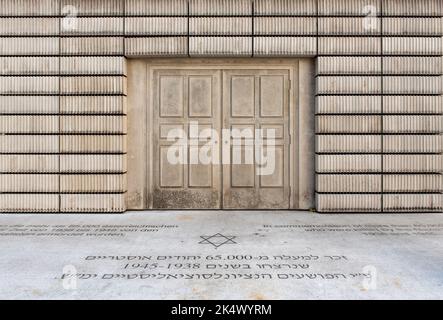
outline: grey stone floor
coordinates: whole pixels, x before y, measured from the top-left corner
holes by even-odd
[[[52,215],[0,215],[0,298],[5,299],[128,299],[338,299],[443,298],[443,214],[382,215],[378,214],[359,215],[353,214],[322,215],[308,212],[168,211],[130,212],[122,215],[90,214]]]

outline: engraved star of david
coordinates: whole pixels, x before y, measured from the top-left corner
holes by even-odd
[[[201,244],[210,244],[217,248],[225,244],[237,244],[233,239],[237,238],[234,236],[226,236],[219,233],[209,236],[200,236],[203,240],[198,243]]]

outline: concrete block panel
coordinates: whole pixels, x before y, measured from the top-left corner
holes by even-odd
[[[51,75],[58,74],[59,70],[58,65],[58,57],[45,57],[0,57],[0,75]]]
[[[351,154],[343,155],[338,155],[322,154],[316,156],[316,172],[321,173],[348,173],[381,172],[381,155],[349,155]]]
[[[60,92],[63,94],[119,94],[123,95],[126,94],[126,77],[122,76],[81,76],[77,77],[61,77],[60,82]]]
[[[381,52],[381,43],[380,38],[374,37],[318,37],[319,54],[322,55],[358,55],[379,55]]]
[[[414,172],[437,173],[443,171],[443,155],[435,154],[410,154],[406,155],[398,154],[388,154],[383,156],[383,166],[384,172]]]
[[[59,51],[59,39],[55,37],[39,37],[33,38],[29,37],[15,38],[9,38],[0,38],[0,55],[7,56],[18,56],[47,55],[58,55]]]
[[[99,154],[114,153],[125,153],[127,149],[126,144],[126,137],[123,135],[64,135],[60,137],[60,152],[65,153],[95,153]]]
[[[22,77],[6,76],[2,76],[0,79],[0,94],[58,94],[59,88],[59,77],[55,76],[34,76],[36,77],[28,76]]]
[[[60,96],[60,112],[64,114],[125,114],[126,112],[122,96]]]
[[[252,2],[249,0],[189,0],[189,14],[192,15],[204,16],[209,15],[245,15],[250,16],[252,13]]]
[[[383,104],[384,112],[387,113],[443,113],[443,96],[406,96],[403,95],[399,96],[383,96]]]
[[[189,37],[189,54],[192,56],[252,56],[252,37]]]
[[[385,74],[407,74],[414,75],[412,74],[429,75],[439,75],[443,73],[443,68],[442,61],[441,57],[433,57],[429,56],[425,57],[404,57],[383,57],[383,70]]]
[[[32,115],[34,116],[22,115],[0,115],[0,134],[23,134],[30,133],[39,134],[58,133],[58,116],[40,116]]]
[[[70,14],[78,16],[122,16],[124,13],[124,1],[120,0],[93,0],[95,1],[87,0],[60,0],[60,9],[62,14]]]
[[[121,174],[79,174],[77,175],[65,174],[60,176],[60,192],[69,193],[86,193],[109,192],[125,192],[127,188],[126,187],[126,179],[125,175]]]
[[[442,94],[443,90],[442,76],[431,77],[417,76],[383,76],[383,92],[386,94]]]
[[[381,67],[382,57],[318,57],[316,67],[317,65],[317,74],[335,74],[339,75],[354,74],[376,74],[381,72]]]
[[[358,16],[379,15],[381,12],[381,5],[380,0],[334,0],[333,4],[330,0],[318,0],[318,11],[320,15],[337,16]]]
[[[443,192],[443,175],[439,174],[428,174],[424,175],[414,174],[409,174],[407,175],[385,175],[383,178],[383,190],[386,192]]]
[[[381,110],[381,97],[377,96],[357,96],[316,96],[316,113],[345,113],[379,113]]]
[[[102,36],[114,36],[123,35],[124,27],[124,18],[110,17],[103,18],[97,17],[76,17],[73,23],[61,23],[61,29],[60,31],[62,35],[79,35]]]
[[[58,165],[59,161],[59,155],[52,155],[10,154],[0,154],[0,171],[3,175],[3,173],[57,173],[59,169]]]
[[[316,18],[306,17],[254,17],[254,35],[294,35],[315,36],[317,32],[316,29]]]
[[[422,212],[443,211],[443,194],[384,194],[383,197],[383,208],[386,213],[390,211],[395,212]]]
[[[418,115],[420,116],[406,115],[397,116],[391,115],[385,115],[383,118],[383,131],[386,133],[443,133],[443,116],[439,115]]]
[[[17,212],[21,213],[26,212],[42,212],[49,213],[58,211],[59,200],[59,196],[56,194],[0,194],[0,212],[10,213]]]
[[[383,11],[384,15],[389,16],[441,16],[443,12],[442,1],[438,0],[418,1],[416,0],[383,0]]]
[[[405,18],[383,18],[383,35],[401,35],[408,36],[420,35],[437,36],[441,36],[443,31],[443,27],[440,18],[414,18],[409,17]]]
[[[126,133],[126,116],[71,116],[65,115],[60,117],[60,124],[62,133],[79,133],[90,134],[95,133],[99,134],[103,133],[110,134],[122,134]]]
[[[385,37],[382,39],[383,43],[383,53],[390,55],[442,55],[442,43],[441,38],[437,37]]]
[[[382,137],[379,135],[317,135],[316,152],[319,153],[376,153],[381,151],[381,141]]]
[[[0,193],[4,192],[8,193],[17,192],[58,192],[59,188],[58,181],[59,183],[58,174],[2,174],[2,179],[0,179]]]
[[[334,212],[338,213],[351,212],[376,212],[381,210],[381,195],[373,194],[317,194],[317,208],[318,212]]]
[[[371,36],[380,34],[381,30],[381,22],[380,18],[372,18],[371,23],[367,22],[369,18],[365,17],[325,17],[318,19],[318,31],[319,35],[336,35],[340,36],[349,35],[360,35]]]
[[[0,16],[56,16],[59,12],[59,0],[2,0],[0,7]]]
[[[164,16],[162,15],[171,16],[186,16],[188,9],[187,0],[125,0],[125,11],[126,15],[133,16]]]
[[[315,37],[254,37],[254,56],[311,56],[315,55],[316,51],[316,41]]]
[[[372,116],[365,116],[361,115],[353,116],[349,116],[345,115],[341,116],[325,115],[317,115],[316,118],[316,132],[319,133],[377,133],[381,131],[381,117],[376,115]]]
[[[104,212],[108,213],[115,212],[123,212],[126,210],[124,198],[124,194],[61,194],[60,197],[61,212],[85,212],[89,213],[94,212]]]
[[[59,103],[58,105],[59,98],[56,96],[0,96],[0,114],[36,114],[57,113],[59,109]]]
[[[189,19],[189,31],[190,35],[252,35],[252,19],[249,17],[195,17]]]
[[[297,16],[312,15],[316,15],[316,0],[301,0],[297,1],[289,0],[276,0],[272,1],[266,0],[254,0],[254,15],[292,15]]]
[[[141,37],[135,38],[125,38],[125,55],[128,56],[186,56],[188,51],[187,46],[188,41],[186,37],[160,37],[162,38],[148,37],[145,38]]]
[[[153,35],[162,36],[169,35],[176,36],[180,35],[185,36],[188,32],[188,18],[184,17],[129,17],[125,19],[125,35],[130,36],[139,35]]]
[[[321,193],[324,192],[341,192],[358,192],[362,193],[373,192],[381,192],[381,176],[376,174],[371,174],[367,175],[361,174],[317,174],[316,177],[316,191]]]
[[[386,134],[383,138],[384,152],[398,153],[443,153],[443,135],[394,135],[390,136]]]
[[[74,75],[110,75],[114,74],[119,75],[126,75],[126,57],[95,57],[89,56],[85,57],[73,56],[70,57],[60,57],[60,70],[61,74]]]
[[[62,173],[125,173],[127,170],[126,155],[122,154],[116,155],[93,155],[90,154],[86,155],[60,155],[60,169]]]
[[[0,135],[0,153],[7,153],[5,154],[14,153],[57,153],[59,149],[59,141],[58,136],[54,135]]]
[[[57,36],[59,33],[59,18],[31,18],[28,17],[24,18],[0,18],[0,36],[37,36],[35,35],[44,36]]]
[[[60,38],[61,54],[64,55],[123,55],[123,37],[70,37]]]
[[[319,76],[317,79],[317,94],[376,94],[381,93],[381,77],[375,76]]]

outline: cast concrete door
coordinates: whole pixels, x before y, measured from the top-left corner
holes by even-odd
[[[152,86],[153,104],[153,150],[152,157],[153,183],[152,208],[171,209],[289,209],[290,190],[289,185],[289,74],[287,70],[195,69],[158,69],[153,72]]]

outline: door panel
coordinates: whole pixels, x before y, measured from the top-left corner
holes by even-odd
[[[223,75],[223,128],[231,128],[231,136],[223,136],[223,208],[230,209],[289,209],[290,192],[289,183],[289,76],[288,70],[224,70]]]

